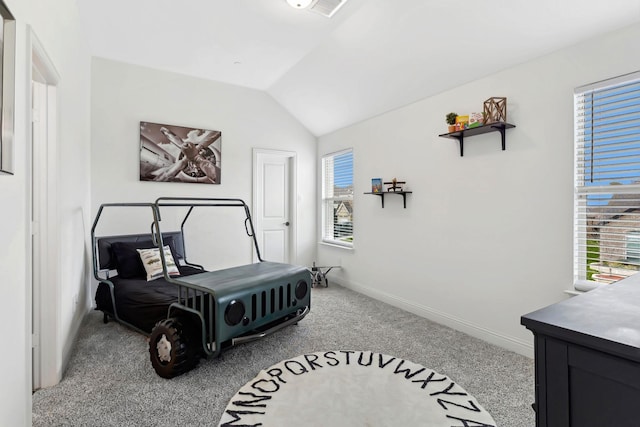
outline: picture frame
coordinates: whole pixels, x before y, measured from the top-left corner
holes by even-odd
[[[381,178],[374,178],[370,181],[372,181],[372,193],[382,193],[383,189],[383,185],[382,180]]]
[[[140,181],[221,184],[221,131],[140,121]]]
[[[0,0],[0,33],[1,37],[0,42],[0,82],[0,104],[1,108],[0,115],[0,172],[7,174],[14,174],[14,122],[15,100],[15,63],[16,41],[16,24],[15,19],[3,1]]]

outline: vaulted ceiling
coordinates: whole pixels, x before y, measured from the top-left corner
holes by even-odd
[[[91,55],[266,91],[314,134],[319,136],[587,39],[640,21],[640,0],[483,0],[350,0],[331,18],[290,7],[285,0],[129,0],[77,0]]]

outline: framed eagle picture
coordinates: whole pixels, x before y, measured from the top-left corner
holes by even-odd
[[[146,122],[140,122],[140,180],[145,181],[220,184],[221,172],[221,131]]]

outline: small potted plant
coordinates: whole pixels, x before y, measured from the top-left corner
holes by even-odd
[[[453,112],[452,112],[446,115],[446,121],[448,125],[448,131],[453,133],[456,129],[455,125],[456,123],[457,113]]]

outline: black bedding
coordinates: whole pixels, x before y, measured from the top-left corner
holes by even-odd
[[[178,287],[167,282],[164,278],[148,281],[144,278],[124,278],[115,276],[108,279],[114,284],[114,294],[118,317],[122,320],[146,332],[150,333],[156,323],[161,320],[166,318],[169,305],[177,301],[178,293]],[[114,314],[109,286],[101,281],[95,294],[96,309]],[[187,266],[178,266],[182,277],[202,272],[202,270]]]

